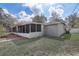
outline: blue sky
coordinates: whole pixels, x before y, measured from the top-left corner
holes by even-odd
[[[35,12],[31,9],[36,6],[33,5],[35,4],[27,4],[26,2],[25,7],[23,3],[22,4],[20,3],[0,3],[0,7],[5,9],[9,11],[7,12],[9,12],[17,16],[19,12],[23,11],[27,12],[25,13],[31,15]],[[63,10],[63,12],[62,16],[65,17],[71,14],[73,10],[77,4],[78,3],[61,3],[57,4],[51,4],[52,7],[60,6],[58,7]],[[48,11],[50,7],[48,4],[46,4],[41,7],[43,11],[43,15],[47,16],[48,17],[49,16],[49,12]],[[78,5],[75,11],[75,12],[79,12],[79,5]],[[38,8],[38,5],[37,6]],[[40,8],[39,7],[39,9],[40,9]],[[60,13],[61,13],[61,12],[60,11]]]
[[[24,10],[25,11],[27,12],[25,13],[31,14],[33,12],[28,8],[30,7],[24,7],[19,3],[0,3],[0,7],[3,8],[7,9],[10,13],[16,14],[19,13],[19,12]]]

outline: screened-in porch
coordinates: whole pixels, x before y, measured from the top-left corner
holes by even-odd
[[[25,33],[36,32],[41,32],[41,24],[28,24],[24,25],[13,27],[13,32]]]
[[[16,26],[12,28],[12,32],[13,32],[22,36],[29,37],[36,37],[44,35],[43,34],[43,25],[40,23],[31,23],[29,24],[25,24]]]

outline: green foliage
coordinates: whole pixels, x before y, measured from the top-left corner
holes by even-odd
[[[70,40],[71,36],[71,34],[64,34],[64,39]]]
[[[6,26],[13,26],[15,21],[16,22],[17,22],[16,18],[15,18],[10,14],[5,14],[3,8],[0,8],[1,13],[0,14],[0,23],[5,25]]]
[[[75,14],[70,15],[65,19],[68,20],[69,24],[69,26],[74,27],[75,27],[75,24],[77,27],[77,22],[79,19],[79,17],[77,13],[73,13]]]
[[[63,40],[70,40],[71,36],[71,34],[69,33],[65,33],[63,34],[59,37]]]
[[[37,15],[33,18],[33,22],[43,23],[47,21],[47,18],[45,16],[41,15],[42,16]]]

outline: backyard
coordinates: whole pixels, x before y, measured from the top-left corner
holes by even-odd
[[[66,4],[58,3],[54,3],[56,4],[50,3],[52,4],[48,3],[34,3],[36,4],[28,3],[1,3],[0,6],[0,56],[79,56],[79,13],[77,9],[79,9],[78,3],[64,3]],[[52,0],[51,2],[53,2]],[[52,37],[49,37],[50,36]]]
[[[29,39],[21,37],[20,37],[13,35],[9,34],[11,35],[6,35],[10,33],[5,33],[2,28],[2,30],[0,28],[0,36],[7,36],[4,38],[0,38],[0,55],[5,56],[17,56],[15,55],[21,56],[25,56],[23,55],[30,56],[49,56],[47,55],[51,56],[55,56],[53,55],[57,56],[70,55],[79,55],[79,34],[65,34],[59,38],[55,37],[46,37],[46,36],[35,38]],[[3,28],[1,26],[0,27]]]
[[[16,55],[21,56],[26,55],[26,56],[30,55],[28,56],[37,56],[35,55],[40,56],[46,56],[51,55],[49,56],[59,55],[63,56],[64,55],[79,55],[79,39],[78,41],[79,37],[78,38],[79,34],[71,34],[71,39],[69,34],[65,34],[64,37],[64,38],[49,37],[42,37],[30,39],[23,39],[23,38],[19,40],[18,39],[16,40],[5,40],[9,38],[2,38],[0,42],[0,55],[7,56],[5,55],[10,56],[10,55],[13,56],[11,55],[16,56]]]

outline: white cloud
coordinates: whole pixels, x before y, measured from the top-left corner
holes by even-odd
[[[60,5],[58,5],[54,7],[52,6],[50,7],[48,11],[49,11],[50,17],[53,12],[54,15],[54,13],[58,15],[60,17],[62,17],[64,12],[64,11],[61,7],[63,6]]]
[[[7,9],[3,9],[4,13],[6,14],[10,14],[8,10]]]
[[[17,18],[18,17],[12,14],[10,14],[13,18]]]
[[[22,18],[29,16],[28,15],[28,13],[27,15],[25,11],[20,11],[18,14],[19,17]]]
[[[20,17],[19,21],[25,21],[32,22],[31,16],[32,17],[34,17],[33,13],[32,15],[27,14],[25,11],[20,11],[18,14],[19,18]]]
[[[37,4],[35,5],[31,8],[31,9],[34,15],[40,15],[44,13],[42,12],[44,12],[41,4]]]
[[[27,6],[30,8],[34,15],[40,15],[44,13],[44,9],[43,11],[44,7],[45,7],[49,5],[49,4],[37,3],[26,3],[21,5],[26,7]]]
[[[47,15],[47,19],[50,15],[51,16],[52,11],[54,13],[55,13],[61,17],[62,17],[63,13],[64,13],[63,6],[61,5],[57,5],[54,3],[24,3],[26,4],[22,4],[22,6],[28,6],[31,10],[33,12],[33,16],[38,15],[44,14],[42,15],[50,14],[48,17]],[[48,11],[45,11],[46,10]]]
[[[16,16],[11,13],[6,9],[4,9],[3,8],[4,14],[8,14],[12,16],[13,18],[17,18],[17,16]]]

